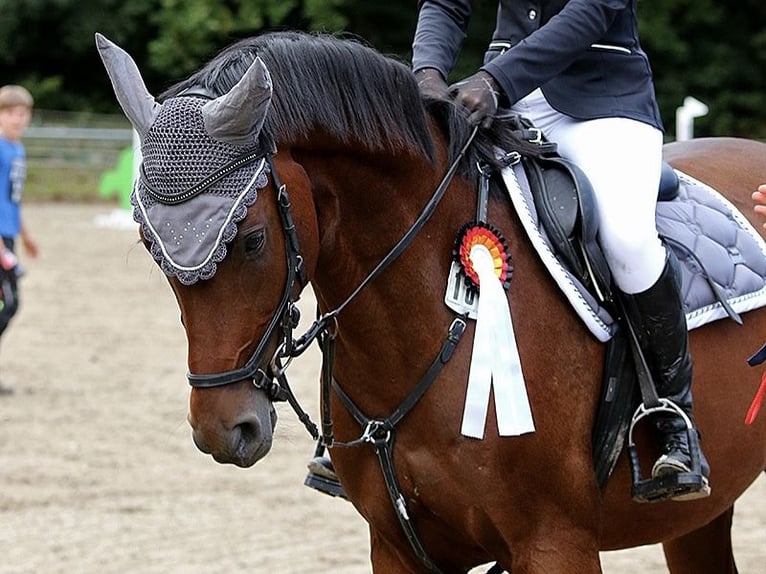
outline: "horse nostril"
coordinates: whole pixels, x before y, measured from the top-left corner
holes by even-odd
[[[194,442],[202,453],[210,454],[217,462],[245,467],[251,466],[270,452],[273,440],[273,432],[276,414],[270,402],[264,400],[262,409],[255,408],[237,414],[227,421],[211,420],[189,417]]]
[[[235,446],[235,450],[239,452],[245,449],[250,445],[260,443],[262,434],[261,426],[257,419],[243,421],[236,425],[232,430],[232,441]]]

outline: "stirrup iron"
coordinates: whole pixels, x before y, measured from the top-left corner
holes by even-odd
[[[308,472],[304,481],[304,485],[314,489],[322,493],[347,500],[347,496],[335,472],[331,462],[324,454],[324,445],[319,441],[313,457],[308,464]]]
[[[699,435],[691,420],[680,407],[668,399],[659,397],[657,405],[648,407],[643,403],[638,406],[632,418],[628,435],[628,449],[632,475],[632,498],[638,502],[656,502],[666,500],[674,500],[678,501],[706,497],[710,491],[708,480],[702,473],[701,469]],[[638,453],[633,434],[636,424],[642,419],[659,413],[669,413],[680,418],[685,422],[691,464],[691,468],[681,472],[671,472],[646,479],[642,478]]]

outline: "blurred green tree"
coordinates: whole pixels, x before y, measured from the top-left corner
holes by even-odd
[[[311,30],[327,30],[334,31],[344,29],[348,21],[340,10],[348,0],[232,0],[221,2],[212,2],[208,0],[161,0],[159,9],[151,17],[151,21],[159,34],[149,42],[149,64],[153,69],[165,72],[169,77],[182,78],[197,69],[200,64],[225,45],[239,38],[255,34],[260,30],[281,27],[290,27]]]
[[[690,95],[708,104],[709,114],[695,121],[695,136],[714,135],[726,135],[766,139],[766,4],[759,0],[743,0],[735,4],[723,4],[714,0],[642,0],[639,4],[640,29],[642,42],[650,57],[655,76],[656,89],[667,131],[674,134],[674,116],[676,108],[681,105],[685,96]]]
[[[69,110],[116,111],[115,102],[93,45],[93,35],[97,30],[122,46],[138,61],[150,90],[156,93],[191,72],[221,48],[235,40],[267,29],[288,28],[344,33],[360,38],[385,53],[409,61],[418,7],[414,0],[195,0],[5,0],[0,1],[0,83],[19,82],[31,89],[40,108]],[[713,0],[640,0],[639,13],[642,41],[653,65],[658,96],[669,139],[674,137],[674,112],[688,94],[708,104],[710,113],[695,122],[695,136],[728,135],[766,139],[766,4],[759,0],[747,0],[725,5]],[[452,80],[471,74],[480,64],[494,25],[496,6],[495,0],[475,0],[471,28]]]

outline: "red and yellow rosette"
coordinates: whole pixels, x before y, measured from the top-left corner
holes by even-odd
[[[472,222],[462,228],[455,245],[454,256],[465,272],[467,285],[478,292],[473,344],[461,428],[461,435],[479,440],[484,439],[491,396],[493,392],[498,436],[517,436],[536,431],[525,383],[520,356],[514,332],[509,299],[507,292],[512,274],[509,253],[502,235],[494,228],[483,222]]]
[[[453,254],[456,260],[462,267],[470,286],[477,290],[479,289],[479,279],[470,257],[472,248],[478,245],[486,247],[492,257],[495,274],[502,284],[505,290],[509,289],[513,269],[510,263],[510,256],[506,241],[500,232],[491,225],[484,222],[471,222],[463,226],[458,235],[455,248]]]

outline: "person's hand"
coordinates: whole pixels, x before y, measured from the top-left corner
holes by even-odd
[[[755,202],[754,211],[757,215],[766,220],[766,184],[761,184],[758,188],[758,190],[752,194],[752,200]],[[766,221],[763,225],[764,229],[766,229]]]
[[[462,106],[469,112],[469,122],[473,124],[481,124],[485,127],[489,127],[498,109],[498,100],[500,89],[493,77],[484,70],[479,72],[451,86],[450,90],[455,94],[455,103]]]
[[[38,256],[39,252],[38,244],[29,236],[26,234],[21,234],[22,245],[26,253],[30,258],[35,258]]]
[[[420,91],[423,96],[435,99],[449,99],[449,89],[444,79],[439,71],[433,68],[425,68],[415,72],[415,77]]]

